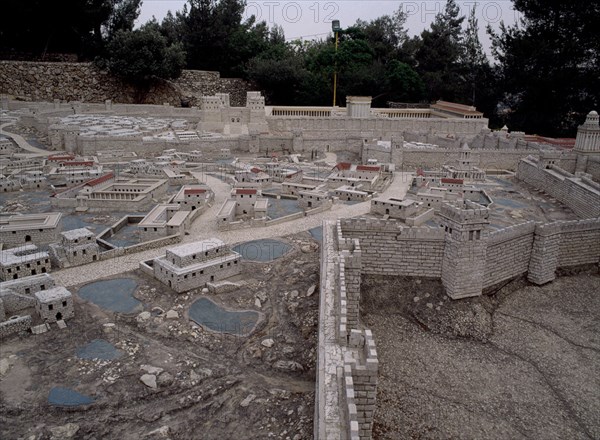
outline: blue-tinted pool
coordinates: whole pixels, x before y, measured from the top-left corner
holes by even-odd
[[[309,230],[309,232],[314,239],[319,242],[322,243],[323,239],[323,230],[322,226],[318,226],[320,227],[316,227]]]
[[[297,200],[293,199],[284,199],[268,198],[268,203],[267,214],[271,219],[275,219],[287,216],[302,211],[302,209],[299,205]]]
[[[264,239],[262,240],[257,240],[239,244],[233,247],[233,250],[240,253],[244,259],[249,261],[266,262],[272,261],[286,254],[291,249],[291,245],[280,241],[269,239]]]
[[[117,247],[126,247],[134,245],[140,243],[140,230],[138,224],[132,223],[121,228],[117,233],[112,236],[105,239],[108,242],[112,244]]]
[[[77,358],[86,359],[115,360],[123,356],[124,353],[106,340],[96,339],[76,350]]]
[[[94,403],[94,399],[86,395],[84,395],[73,390],[68,388],[59,387],[55,387],[50,390],[48,397],[48,403],[55,406],[63,406],[70,407],[88,405]]]
[[[105,280],[91,283],[86,285],[79,289],[78,293],[80,297],[97,305],[107,310],[120,313],[132,313],[142,311],[142,303],[133,296],[133,294],[137,288],[137,283],[134,279],[126,278],[119,278],[121,279]]]
[[[190,308],[189,313],[190,318],[196,323],[213,331],[232,334],[242,336],[248,335],[254,328],[259,318],[259,313],[255,311],[230,311],[223,308],[216,304],[208,298],[200,298],[193,303]]]

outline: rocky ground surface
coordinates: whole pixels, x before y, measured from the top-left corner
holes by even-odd
[[[76,317],[67,321],[68,328],[60,331],[54,324],[50,332],[40,335],[21,335],[3,341],[0,357],[0,438],[7,439],[89,439],[112,438],[228,439],[232,438],[301,440],[312,438],[318,309],[318,245],[306,232],[287,238],[294,250],[272,263],[243,263],[242,287],[225,293],[211,294],[195,291],[178,295],[138,271],[123,274],[139,282],[135,297],[144,303],[144,311],[128,315],[116,314],[76,297]],[[260,311],[262,318],[248,337],[210,332],[188,320],[188,310],[194,299],[206,296],[229,309]],[[95,399],[94,404],[67,409],[50,405],[47,398],[52,387],[67,387]],[[77,349],[98,338],[107,341],[121,351],[122,357],[113,360],[83,359],[76,356]],[[70,288],[76,293],[78,285]]]
[[[484,297],[454,302],[444,297],[438,281],[401,278],[366,277],[363,283],[362,315],[365,325],[374,331],[380,363],[379,383],[374,428],[374,439],[442,439],[453,438],[476,439],[595,439],[600,437],[600,277],[596,268],[595,273],[570,274],[542,287],[534,286],[521,279],[508,284]]]

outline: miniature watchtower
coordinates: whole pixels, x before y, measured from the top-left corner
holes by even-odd
[[[487,208],[467,200],[456,204],[443,204],[440,213],[443,218],[445,230],[445,246],[442,264],[442,282],[448,295],[453,299],[477,296],[481,295],[484,275],[487,245],[485,240],[487,233],[485,229],[488,222],[489,212]]]
[[[600,117],[596,111],[592,111],[587,115],[585,123],[578,127],[577,135],[574,150],[577,155],[577,160],[576,171],[585,171],[586,169],[588,158],[591,156],[600,156]]]

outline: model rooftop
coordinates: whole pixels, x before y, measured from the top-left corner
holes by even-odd
[[[94,233],[89,230],[85,228],[77,228],[79,229],[74,229],[65,231],[61,233],[62,236],[69,241],[87,237],[94,236]]]
[[[186,244],[168,249],[169,253],[182,258],[196,254],[200,252],[205,252],[225,246],[225,244],[222,240],[215,238],[210,239]]]
[[[48,258],[48,253],[39,249],[34,245],[26,245],[20,247],[2,251],[0,251],[0,265],[7,266]]]
[[[71,292],[62,286],[58,286],[53,288],[46,290],[39,291],[34,294],[35,298],[41,303],[48,303],[58,301],[71,296]]]
[[[62,217],[62,213],[42,213],[40,214],[30,214],[16,215],[0,218],[0,231],[13,231],[35,229],[40,229],[57,228]]]

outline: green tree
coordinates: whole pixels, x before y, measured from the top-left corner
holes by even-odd
[[[430,28],[422,31],[420,44],[415,54],[417,69],[425,83],[428,99],[434,101],[440,99],[452,101],[462,101],[462,91],[466,81],[461,72],[462,68],[460,62],[462,55],[462,24],[465,17],[460,15],[460,11],[454,0],[447,0],[444,11],[436,15],[435,19]]]
[[[238,75],[244,75],[248,60],[267,48],[268,29],[265,23],[256,23],[253,16],[242,23],[242,16],[245,6],[245,0],[189,0],[189,12],[182,14],[182,39],[188,56],[187,61],[188,67],[193,69],[218,70],[225,76]]]
[[[597,34],[600,21],[600,3],[577,0],[566,2],[555,0],[514,0],[514,8],[523,15],[518,25],[507,27],[502,25],[498,33],[487,27],[492,39],[493,53],[499,65],[499,83],[504,92],[500,103],[505,121],[511,129],[553,136],[574,136],[578,125],[584,120],[587,112],[600,107],[600,39]]]
[[[388,101],[407,102],[418,102],[424,98],[425,88],[423,81],[416,71],[407,64],[393,59],[386,67],[386,85],[387,95],[386,97]]]
[[[43,0],[3,0],[2,5],[3,22],[0,31],[0,51],[5,53],[16,52],[23,52],[35,55],[43,55],[47,53],[73,53],[83,57],[92,57],[101,52],[109,30],[127,29],[134,23],[141,0],[61,0],[60,4]]]
[[[359,19],[353,27],[361,31],[362,38],[368,42],[372,49],[376,60],[384,64],[400,55],[401,48],[408,38],[406,29],[404,27],[406,20],[406,15],[400,7],[393,15],[384,15],[368,22]]]
[[[168,45],[167,39],[159,33],[157,23],[149,23],[138,30],[130,31],[118,31],[108,45],[109,58],[107,60],[107,65],[109,72],[143,88],[157,78],[167,79],[178,78],[185,64],[185,53],[180,43]]]

